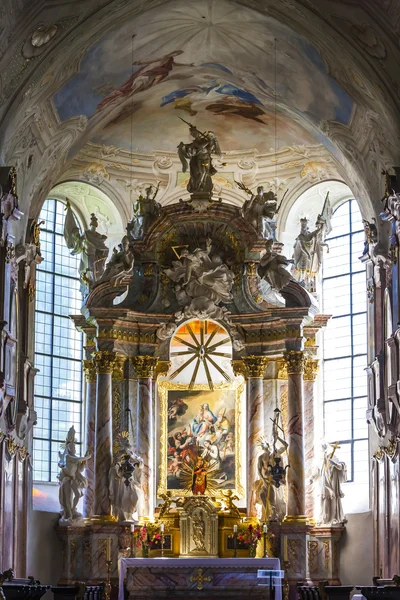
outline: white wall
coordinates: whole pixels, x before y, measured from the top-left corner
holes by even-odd
[[[340,561],[340,576],[342,585],[372,585],[372,578],[375,574],[373,571],[373,520],[372,511],[361,513],[355,513],[347,515],[348,521],[346,525],[346,529],[341,542]]]

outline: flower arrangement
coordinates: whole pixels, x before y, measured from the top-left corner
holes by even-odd
[[[148,523],[137,529],[135,529],[134,536],[137,549],[141,547],[144,556],[148,556],[149,551],[157,542],[161,540],[161,533],[159,525],[156,523]]]
[[[260,525],[258,523],[255,527],[251,524],[246,527],[240,527],[237,538],[239,543],[244,545],[249,551],[249,555],[255,558],[257,549],[258,541],[262,538],[262,533]]]

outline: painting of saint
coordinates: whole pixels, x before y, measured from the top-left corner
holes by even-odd
[[[168,390],[167,423],[167,490],[186,490],[195,495],[211,494],[217,489],[234,489],[236,464],[235,449],[235,390],[221,389],[223,390],[205,391],[186,390],[182,391]]]

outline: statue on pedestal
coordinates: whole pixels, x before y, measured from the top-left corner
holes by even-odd
[[[251,197],[243,203],[241,212],[244,219],[249,222],[256,231],[259,237],[265,238],[272,237],[272,230],[268,222],[272,221],[277,211],[277,198],[273,191],[266,192],[265,194],[263,186],[257,187],[257,192],[255,194],[241,182],[236,182],[239,188],[246,192]]]
[[[258,269],[258,273],[261,279],[265,279],[270,285],[273,290],[280,292],[283,288],[287,286],[292,279],[291,275],[285,267],[294,261],[289,260],[284,256],[279,254],[272,249],[274,242],[272,238],[267,240],[265,245],[266,249],[265,253],[261,258]]]
[[[153,187],[151,184],[145,191],[145,197],[141,194],[135,202],[133,206],[133,218],[127,226],[127,235],[133,240],[142,239],[149,229],[152,224],[156,221],[160,214],[161,204],[155,200],[159,190],[160,182],[158,184],[153,194]]]
[[[104,242],[108,237],[97,232],[98,222],[96,215],[91,213],[90,228],[81,235],[80,230],[70,206],[69,202],[67,202],[66,210],[67,210],[64,226],[64,237],[67,247],[72,250],[71,255],[81,254],[81,260],[79,270],[80,275],[83,282],[87,287],[90,290],[95,282],[101,277],[108,254],[108,249]]]
[[[132,521],[135,513],[139,512],[140,502],[142,498],[141,479],[141,470],[143,466],[143,460],[132,451],[128,432],[121,432],[117,439],[117,449],[115,453],[109,476],[109,490],[111,507],[113,516],[120,521]]]
[[[323,457],[323,462],[322,467],[319,472],[321,483],[321,512],[318,524],[325,525],[337,525],[346,522],[341,500],[344,496],[341,486],[342,483],[346,482],[347,478],[346,466],[344,462],[340,461],[334,456],[337,448],[339,448],[338,444],[332,444],[332,451],[327,443],[322,443]]]
[[[83,457],[76,456],[76,451],[75,428],[72,426],[67,434],[66,441],[64,445],[63,452],[59,452],[59,460],[58,465],[61,469],[58,476],[59,482],[59,501],[62,508],[60,522],[60,524],[69,524],[74,521],[79,521],[82,516],[76,509],[79,500],[83,495],[83,491],[87,486],[87,480],[82,474],[86,461],[91,457],[88,453]]]
[[[191,194],[196,193],[206,193],[211,194],[213,187],[212,176],[217,173],[212,161],[212,153],[221,156],[221,152],[216,135],[211,131],[203,132],[199,131],[195,126],[181,119],[189,125],[190,134],[193,138],[192,142],[188,144],[181,142],[178,147],[178,155],[182,164],[182,172],[187,172],[189,165],[190,177],[187,189]]]
[[[134,255],[130,247],[130,242],[128,236],[124,236],[121,243],[118,247],[118,250],[114,248],[112,255],[106,266],[103,274],[98,281],[98,283],[107,281],[111,281],[114,285],[118,285],[124,278],[130,276],[132,273],[134,262]]]

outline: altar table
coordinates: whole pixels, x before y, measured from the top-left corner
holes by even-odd
[[[180,598],[235,598],[239,599],[258,598],[282,600],[280,561],[276,558],[122,558],[120,564],[119,587],[119,600],[124,600],[124,581],[127,576],[127,587],[129,594],[129,600],[138,600],[156,598]],[[274,588],[274,594],[270,595],[268,585],[268,579],[258,579],[258,570],[274,571],[271,578]]]

